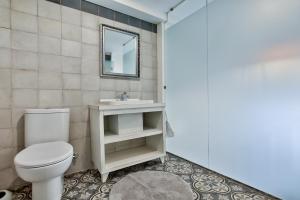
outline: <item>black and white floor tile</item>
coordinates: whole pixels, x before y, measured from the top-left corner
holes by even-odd
[[[64,187],[64,191],[62,200],[109,200],[109,193],[113,185],[126,175],[130,173],[145,170],[165,171],[173,173],[180,176],[182,178],[191,186],[194,196],[194,200],[201,200],[199,199],[208,200],[275,200],[276,198],[233,180],[190,162],[171,154],[167,154],[166,162],[162,165],[159,160],[152,161],[114,172],[110,174],[107,183],[101,183],[100,173],[96,170],[89,170],[69,175],[65,177]],[[27,200],[31,199],[31,186],[25,186],[14,191],[14,200]]]

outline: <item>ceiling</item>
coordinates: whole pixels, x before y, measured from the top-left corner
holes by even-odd
[[[206,0],[186,0],[182,3],[173,11],[169,13],[167,18],[167,12],[173,7],[179,4],[183,0],[87,0],[89,1],[102,6],[124,13],[128,15],[136,17],[152,23],[158,24],[159,23],[168,21],[165,26],[168,28],[189,16],[206,5]],[[208,0],[209,3],[214,0]]]

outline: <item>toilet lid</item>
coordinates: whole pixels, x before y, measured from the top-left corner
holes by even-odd
[[[17,154],[14,161],[15,165],[27,168],[41,167],[54,164],[62,161],[73,155],[73,146],[65,142],[59,141],[56,142],[52,142],[36,144],[30,146],[26,148]]]

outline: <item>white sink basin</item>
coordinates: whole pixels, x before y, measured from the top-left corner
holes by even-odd
[[[126,105],[143,104],[150,104],[155,102],[152,100],[147,100],[133,99],[129,99],[125,101],[121,101],[120,99],[100,99],[100,105]]]

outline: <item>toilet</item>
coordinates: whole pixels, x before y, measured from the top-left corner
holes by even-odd
[[[69,109],[27,109],[25,112],[25,149],[18,153],[15,157],[14,161],[17,174],[24,180],[28,182],[32,182],[32,200],[60,200],[63,192],[63,176],[64,174],[70,166],[73,158],[73,147],[68,143],[69,137]]]

